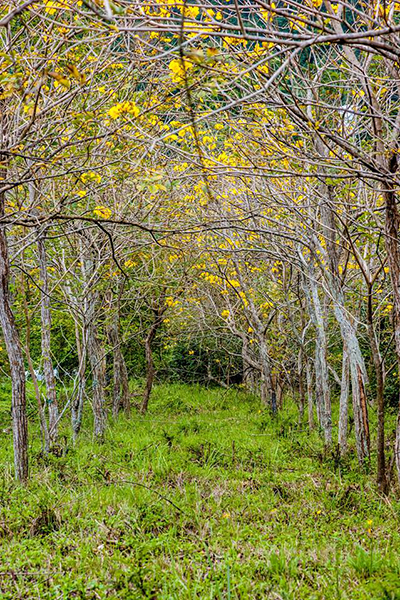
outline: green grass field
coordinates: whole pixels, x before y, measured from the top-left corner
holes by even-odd
[[[149,412],[144,418],[134,413],[129,421],[123,417],[110,425],[104,445],[92,442],[89,422],[76,448],[44,460],[35,428],[31,427],[32,446],[31,461],[32,481],[26,489],[14,484],[11,473],[11,434],[7,429],[8,411],[1,412],[0,447],[0,596],[1,600],[32,599],[218,599],[393,599],[400,599],[400,502],[394,493],[387,501],[377,495],[372,474],[360,473],[353,456],[342,464],[333,456],[325,457],[318,435],[298,426],[295,407],[273,422],[268,412],[260,410],[259,401],[238,390],[224,391],[177,385],[156,387]]]

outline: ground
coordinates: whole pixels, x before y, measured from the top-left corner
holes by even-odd
[[[147,416],[136,415],[110,423],[105,444],[93,443],[89,421],[75,449],[63,441],[57,455],[42,458],[36,426],[31,427],[32,447],[32,481],[26,489],[14,484],[11,473],[11,439],[8,410],[0,410],[0,600],[35,599],[194,599],[326,600],[331,599],[400,599],[400,502],[394,491],[388,501],[378,495],[372,473],[361,472],[353,456],[341,462],[335,454],[326,455],[317,432],[310,434],[305,424],[299,426],[295,405],[289,407],[284,416],[272,419],[268,411],[261,408],[259,400],[239,390],[208,389],[178,385],[162,385],[155,390]]]

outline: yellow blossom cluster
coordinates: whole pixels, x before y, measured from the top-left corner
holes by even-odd
[[[109,109],[108,114],[112,119],[116,119],[124,115],[131,115],[135,117],[140,114],[140,110],[138,106],[134,102],[130,101],[124,101],[126,102],[119,103],[115,105]]]
[[[209,282],[210,283],[221,285],[222,283],[222,279],[218,276],[205,271],[200,274],[200,277]]]
[[[131,268],[137,265],[138,263],[135,261],[131,259],[129,259],[124,262],[124,266],[127,268]]]
[[[102,178],[100,174],[96,172],[92,171],[88,171],[90,172],[83,173],[80,178],[83,183],[93,182],[98,183],[100,183]]]
[[[174,299],[172,296],[167,296],[165,300],[165,304],[169,307],[173,307],[179,304],[179,300]]]
[[[169,70],[171,71],[170,75],[173,82],[176,83],[182,83],[184,80],[185,71],[186,72],[194,67],[194,65],[192,62],[185,59],[181,60],[182,59],[173,59],[169,64]]]
[[[101,218],[105,219],[109,219],[111,217],[112,213],[111,209],[107,207],[103,206],[96,206],[93,210],[94,215]]]

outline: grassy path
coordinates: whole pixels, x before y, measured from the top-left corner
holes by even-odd
[[[268,413],[260,411],[257,401],[237,391],[209,390],[175,385],[156,388],[149,414],[111,424],[105,445],[92,444],[89,425],[76,449],[70,449],[65,456],[51,456],[46,465],[36,449],[32,458],[33,480],[27,490],[15,486],[5,465],[10,459],[10,433],[0,433],[0,570],[0,599],[142,599],[322,599],[400,599],[400,502],[393,497],[387,503],[375,491],[371,475],[359,473],[353,460],[339,466],[334,458],[324,462],[319,437],[296,427],[296,413],[272,423]]]

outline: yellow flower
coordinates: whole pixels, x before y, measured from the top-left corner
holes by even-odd
[[[200,11],[200,9],[196,6],[186,6],[186,9],[185,14],[193,19],[195,19],[198,15]]]
[[[173,59],[169,64],[169,68],[171,72],[171,78],[174,83],[181,83],[184,79],[184,74],[190,69],[194,67],[193,63],[184,59],[183,61],[179,59]]]
[[[224,310],[221,312],[221,316],[224,318],[228,318],[230,314],[230,311],[228,310]]]
[[[95,181],[96,183],[100,183],[101,179],[101,175],[99,173],[92,171],[88,171],[90,172],[83,173],[81,176],[81,180],[83,183],[87,183],[89,181]]]
[[[120,115],[120,110],[118,105],[111,107],[108,112],[109,116],[113,119],[115,119],[119,117]]]
[[[194,353],[194,350],[189,350],[188,354],[191,355],[195,354]]]
[[[128,268],[130,268],[134,266],[136,266],[137,263],[131,259],[128,259],[128,260],[124,262],[124,266]]]
[[[222,516],[223,519],[230,519],[231,517],[230,513],[228,512],[224,512]]]
[[[366,522],[366,525],[367,533],[370,534],[372,533],[372,529],[373,521],[372,519],[368,519]]]
[[[102,206],[96,206],[93,210],[93,212],[96,216],[101,218],[108,219],[111,217],[112,211],[108,207]]]
[[[179,304],[179,300],[175,300],[172,296],[167,296],[165,300],[165,304],[169,307],[173,307]]]
[[[117,104],[109,109],[108,114],[112,119],[116,119],[120,117],[125,114],[129,114],[135,116],[135,117],[139,115],[140,111],[139,107],[135,103],[131,101],[125,101],[125,102]]]
[[[56,2],[49,0],[45,3],[45,12],[51,15],[55,14],[55,13],[57,9],[62,7],[62,4],[58,3],[60,2]]]

